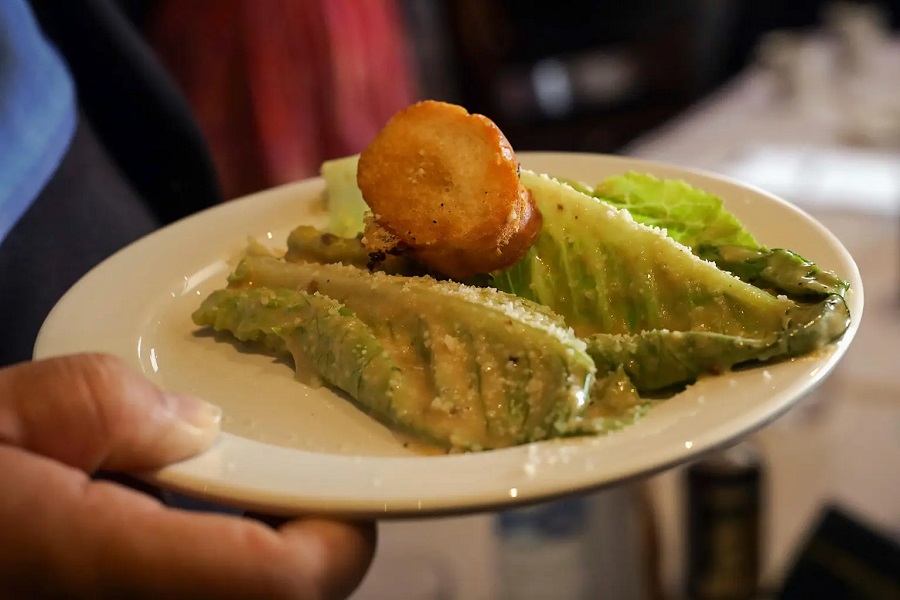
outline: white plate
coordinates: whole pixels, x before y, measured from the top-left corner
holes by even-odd
[[[311,512],[364,517],[419,516],[485,510],[597,488],[686,461],[711,448],[726,444],[774,419],[820,383],[835,366],[858,329],[863,307],[863,290],[856,264],[835,237],[806,214],[776,197],[723,178],[659,164],[609,156],[550,153],[520,153],[523,167],[591,182],[632,169],[686,180],[725,199],[728,206],[765,245],[790,248],[851,281],[853,292],[848,299],[854,322],[842,340],[826,352],[785,363],[706,379],[667,401],[633,426],[607,436],[540,443],[484,453],[430,456],[415,453],[384,427],[329,391],[310,389],[294,380],[289,366],[198,334],[189,314],[210,291],[223,285],[232,260],[250,235],[280,246],[294,225],[324,222],[320,199],[323,183],[318,179],[285,186],[216,207],[169,226],[127,247],[90,272],[65,295],[44,323],[35,347],[35,358],[81,351],[106,351],[123,357],[162,387],[196,394],[224,407],[224,432],[213,448],[201,456],[146,475],[163,487],[228,505],[286,515]]]

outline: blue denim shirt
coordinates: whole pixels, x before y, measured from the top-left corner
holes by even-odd
[[[43,35],[30,8],[24,0],[0,0],[0,243],[39,194],[57,168],[73,136],[76,122],[76,100],[73,82],[63,60]]]

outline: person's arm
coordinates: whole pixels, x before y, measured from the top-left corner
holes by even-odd
[[[372,558],[375,541],[375,526],[309,519],[293,520],[275,529],[254,520],[170,509],[148,496],[110,482],[91,479],[90,474],[100,471],[126,471],[156,468],[198,454],[212,443],[219,432],[219,410],[195,398],[166,394],[117,359],[102,355],[79,355],[0,368],[0,540],[0,598],[311,598],[346,598],[358,584]]]

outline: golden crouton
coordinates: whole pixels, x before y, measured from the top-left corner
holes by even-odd
[[[498,269],[515,263],[527,252],[540,231],[541,217],[528,190],[521,185],[518,175],[519,166],[509,141],[491,120],[481,115],[470,114],[462,107],[442,102],[424,101],[402,110],[393,117],[360,156],[357,177],[359,187],[374,216],[372,234],[380,227],[393,236],[421,262],[432,269],[450,277],[461,278]],[[383,232],[379,235],[367,235],[374,245],[386,237]]]

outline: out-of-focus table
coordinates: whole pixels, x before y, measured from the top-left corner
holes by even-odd
[[[755,183],[803,207],[826,226],[846,245],[859,265],[865,285],[865,314],[856,341],[833,376],[797,410],[755,435],[769,463],[768,502],[763,579],[776,586],[808,527],[826,502],[838,502],[887,532],[900,535],[900,278],[900,149],[867,148],[849,145],[855,127],[873,127],[865,114],[866,101],[900,96],[900,44],[894,43],[879,59],[879,69],[894,76],[872,76],[839,83],[839,89],[814,91],[830,94],[827,102],[791,101],[780,98],[778,80],[757,67],[747,70],[680,118],[636,141],[625,151],[629,155],[715,171]],[[371,575],[352,600],[377,600],[402,597],[409,599],[473,600],[498,598],[498,567],[492,515],[383,524],[379,551]],[[648,480],[659,516],[664,583],[671,598],[678,598],[683,584],[683,510],[678,469]]]

